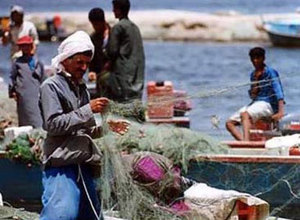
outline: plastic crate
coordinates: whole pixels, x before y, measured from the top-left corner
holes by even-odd
[[[147,85],[147,98],[148,96],[147,113],[149,118],[172,118],[174,113],[174,107],[173,86],[172,82],[168,81],[160,82],[149,81]]]
[[[249,206],[245,203],[239,200],[237,201],[238,219],[241,220],[257,220],[258,218],[258,211],[256,207],[257,206]]]
[[[266,120],[261,119],[261,120],[256,121],[251,127],[250,132],[250,140],[253,141],[265,141],[273,137],[272,135],[267,135],[267,132],[264,131],[269,131],[269,134],[271,134],[273,129],[275,128],[275,124],[273,122]]]

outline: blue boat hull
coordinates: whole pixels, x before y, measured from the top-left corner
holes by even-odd
[[[300,21],[298,20],[283,20],[281,21],[265,22],[264,24],[264,28],[268,35],[273,45],[277,46],[288,47],[300,47]]]
[[[15,207],[23,207],[30,211],[39,211],[41,208],[42,182],[42,175],[41,168],[36,166],[30,168],[26,165],[21,163],[15,162],[5,158],[0,158],[0,193],[2,194],[4,201],[8,202]]]
[[[259,197],[268,202],[272,211],[271,215],[295,219],[300,219],[300,199],[296,197],[300,192],[300,160],[296,157],[294,161],[292,159],[288,161],[284,159],[272,158],[263,159],[251,158],[226,157],[214,158],[201,157],[191,161],[187,176],[188,177],[197,181],[206,183],[214,187],[227,190],[235,190],[248,193]]]
[[[300,47],[300,37],[298,37],[282,35],[276,33],[268,32],[269,37],[273,45],[277,46],[286,47]]]

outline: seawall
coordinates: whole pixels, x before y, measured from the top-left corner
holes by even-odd
[[[186,11],[166,10],[151,10],[147,11],[132,11],[129,16],[131,20],[135,22],[140,28],[142,35],[145,40],[162,40],[185,41],[219,41],[223,42],[246,41],[265,41],[268,39],[267,35],[262,28],[263,20],[272,20],[280,18],[300,18],[300,14],[291,13],[289,14],[275,14],[253,15],[245,15],[235,12],[231,12],[211,14]],[[88,20],[88,12],[66,12],[54,13],[35,13],[27,14],[26,18],[32,21],[41,28],[45,26],[44,22],[46,18],[50,18],[57,14],[61,16],[64,25],[68,33],[71,33],[77,30],[84,30],[90,33],[93,29]],[[106,20],[112,25],[117,22],[112,12],[106,12]]]

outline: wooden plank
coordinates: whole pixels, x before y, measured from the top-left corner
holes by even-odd
[[[286,163],[300,164],[300,156],[276,156],[256,155],[200,155],[192,159],[192,161],[209,161],[227,163],[279,163],[288,164]]]
[[[225,144],[232,148],[265,148],[265,141],[224,141],[220,143]]]
[[[164,124],[162,123],[169,124],[173,124],[179,127],[184,127],[189,128],[190,126],[190,119],[187,117],[180,117],[164,118],[152,118],[146,117],[146,122],[158,124]]]

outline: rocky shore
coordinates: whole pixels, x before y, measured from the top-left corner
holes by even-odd
[[[275,14],[253,15],[244,15],[233,11],[210,14],[186,11],[164,10],[151,10],[147,11],[132,11],[129,16],[139,27],[145,40],[162,40],[185,41],[218,41],[223,42],[246,41],[265,41],[268,39],[267,34],[263,31],[262,26],[264,20],[272,20],[284,17],[285,18],[300,18],[300,14]],[[40,28],[45,28],[45,23],[46,18],[50,18],[57,14],[61,16],[63,24],[69,34],[77,30],[84,30],[90,33],[92,29],[87,17],[87,12],[68,12],[54,13],[50,13],[32,13],[27,15],[27,19],[31,20]],[[117,21],[114,17],[112,12],[106,12],[106,20],[112,25]]]

